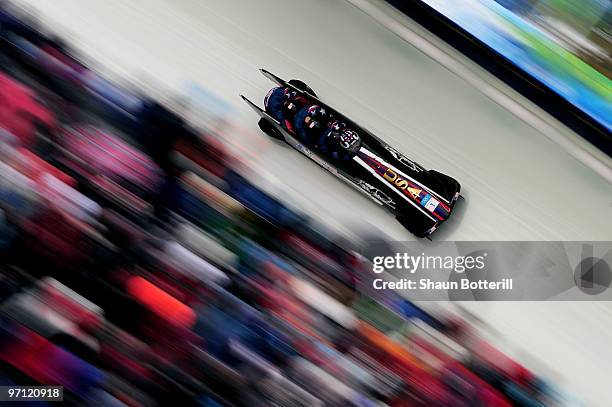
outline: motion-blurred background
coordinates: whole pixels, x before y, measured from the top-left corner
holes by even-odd
[[[1,3],[0,104],[0,246],[2,261],[0,300],[1,384],[63,384],[66,403],[77,405],[311,405],[470,406],[609,405],[609,367],[612,362],[610,308],[606,303],[412,303],[399,294],[373,300],[356,290],[361,273],[369,273],[367,262],[356,253],[362,239],[413,240],[391,217],[285,146],[272,142],[257,130],[256,118],[238,98],[239,92],[261,100],[272,85],[256,71],[262,66],[284,77],[306,80],[322,98],[427,167],[441,170],[461,180],[467,203],[437,235],[440,240],[612,240],[610,159],[568,126],[546,115],[546,109],[507,89],[494,75],[457,52],[451,56],[528,112],[519,114],[496,96],[444,65],[388,27],[388,20],[345,1],[109,0],[105,1],[33,0]],[[578,5],[567,2],[468,2],[459,10],[486,10],[473,25],[486,34],[503,19],[505,36],[496,43],[518,42],[507,56],[536,70],[549,86],[600,124],[609,125],[609,2]],[[423,27],[398,15],[383,2],[370,2],[421,40]],[[428,2],[444,14],[446,2]]]
[[[611,123],[610,40],[611,31],[610,2],[603,0],[588,0],[579,2],[570,0],[492,0],[473,1],[417,0],[416,3],[425,5],[446,18],[461,31],[473,36],[475,40],[487,47],[500,59],[505,59],[523,74],[528,76],[559,95],[609,132],[611,128]],[[407,2],[390,0],[389,2],[410,13]],[[558,118],[572,126],[565,116],[571,113],[567,112]],[[554,104],[552,97],[547,101],[543,97],[540,102]],[[488,58],[495,59],[493,54]]]

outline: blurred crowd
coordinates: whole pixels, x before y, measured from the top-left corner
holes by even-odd
[[[6,9],[0,11],[0,328],[0,385],[64,385],[64,404],[104,406],[235,406],[540,406],[569,405],[564,396],[550,384],[491,346],[465,320],[425,309],[397,295],[372,296],[359,290],[361,272],[369,272],[368,263],[349,242],[324,231],[305,214],[296,212],[252,184],[226,150],[221,138],[197,129],[164,102],[115,85],[84,65],[62,39],[44,32],[23,16]]]

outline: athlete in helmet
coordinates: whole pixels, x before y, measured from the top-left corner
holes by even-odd
[[[298,110],[306,104],[306,100],[295,91],[289,88],[283,87],[276,87],[269,91],[264,100],[265,111],[275,119],[279,121],[282,126],[289,129],[292,129],[292,120]]]
[[[312,105],[301,108],[294,117],[294,129],[295,133],[300,140],[308,145],[314,145],[318,141],[320,136],[326,129],[326,125],[329,120],[329,116],[324,108],[317,105]]]
[[[318,142],[315,146],[318,150],[340,160],[348,160],[357,154],[361,146],[361,139],[355,131],[347,127],[345,123],[334,120],[327,125],[327,130],[321,134]]]

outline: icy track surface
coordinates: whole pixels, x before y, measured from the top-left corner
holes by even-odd
[[[183,91],[195,83],[223,97],[237,112],[236,121],[248,131],[234,138],[269,175],[267,188],[305,209],[318,211],[316,216],[327,223],[360,230],[372,224],[396,240],[413,240],[388,214],[297,153],[264,137],[256,126],[257,116],[237,97],[241,93],[260,103],[272,84],[256,70],[262,66],[286,79],[299,78],[308,83],[323,99],[426,167],[442,171],[460,180],[466,201],[449,222],[434,236],[439,240],[612,240],[612,185],[561,150],[558,146],[412,47],[343,0],[166,0],[26,0],[46,24],[63,33],[78,48],[102,64],[99,69],[143,82],[161,81],[164,90]],[[539,361],[551,369],[545,373],[564,387],[589,400],[589,405],[611,406],[612,398],[607,389],[612,356],[612,307],[604,303],[476,303],[468,308],[533,357],[509,352],[542,372]]]

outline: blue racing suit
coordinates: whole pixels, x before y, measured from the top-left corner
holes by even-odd
[[[284,93],[285,89],[284,87],[276,87],[269,91],[264,100],[265,111],[271,116],[279,122],[281,126],[293,133],[294,132],[293,125],[292,117],[285,117],[284,106],[286,101]],[[298,110],[302,107],[308,104],[308,100],[298,94],[293,101]]]
[[[332,128],[328,125],[320,129],[309,129],[304,120],[307,117],[309,106],[306,106],[298,111],[294,119],[294,130],[300,141],[308,146],[336,159],[343,160],[348,160],[352,158],[352,156],[346,152],[340,151],[336,143],[332,138]]]
[[[314,145],[318,137],[318,132],[322,131],[319,129],[309,129],[306,124],[305,120],[308,115],[308,111],[310,106],[306,106],[297,111],[293,121],[293,125],[294,131],[298,139],[303,143],[310,146]]]
[[[271,116],[275,119],[279,121],[284,126],[285,119],[283,115],[284,91],[284,87],[275,87],[268,92],[264,99],[264,103],[265,111]]]

